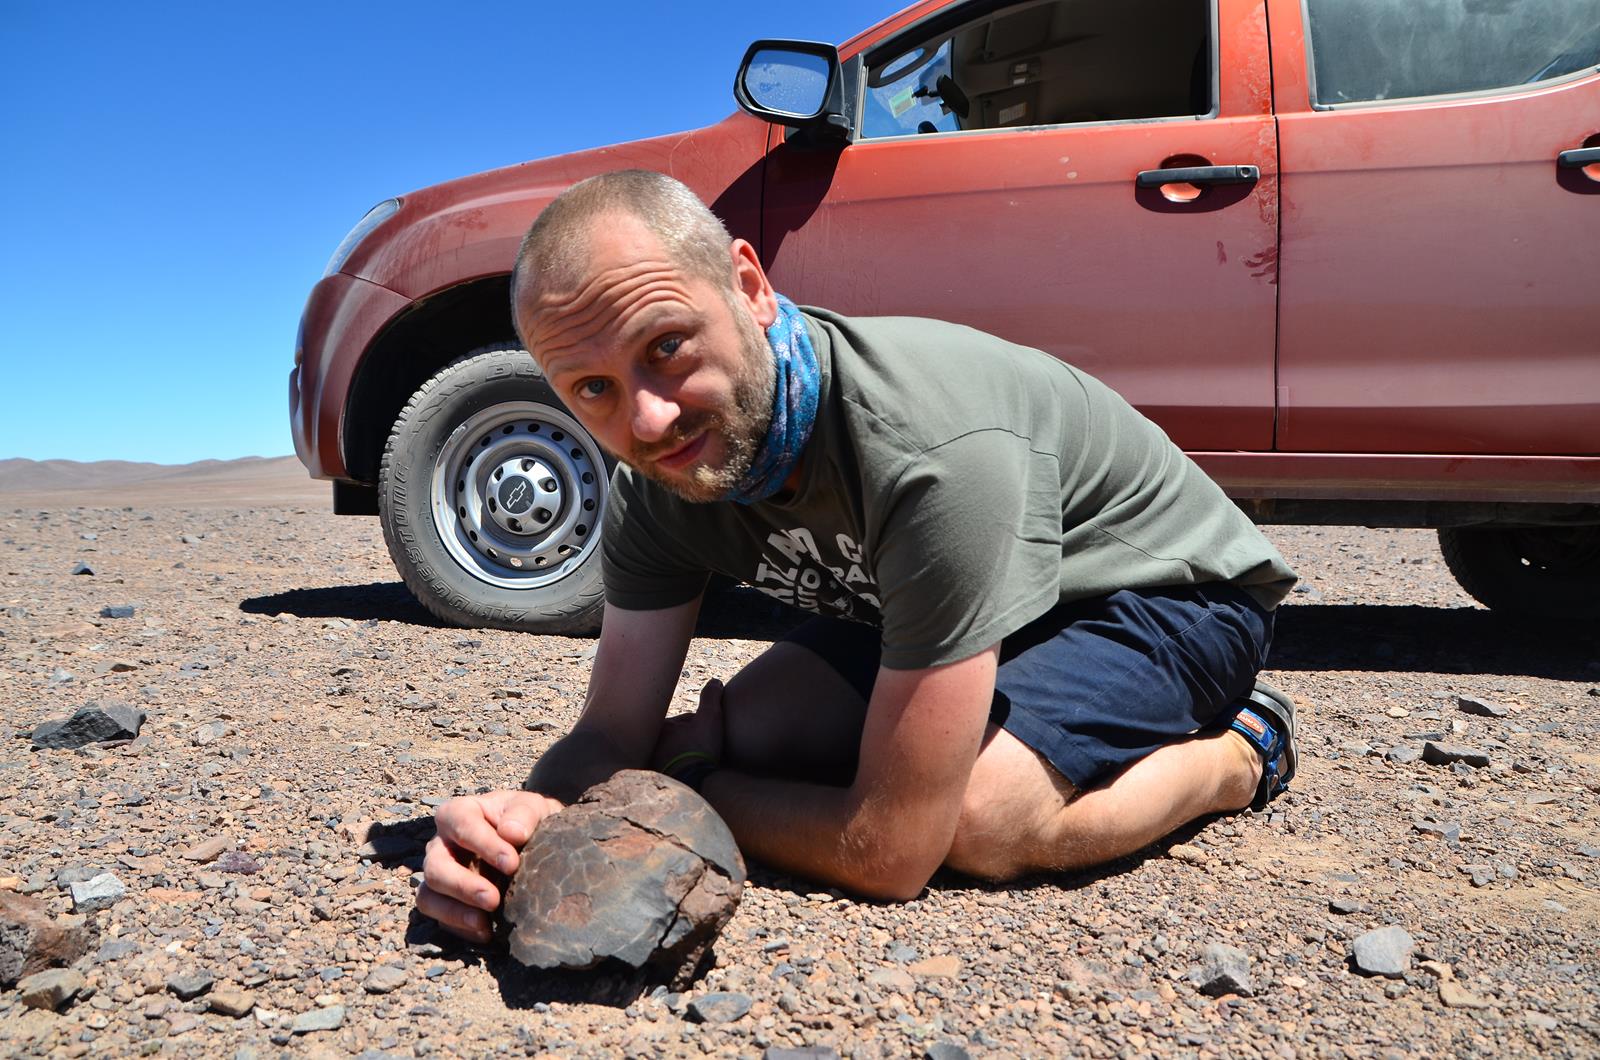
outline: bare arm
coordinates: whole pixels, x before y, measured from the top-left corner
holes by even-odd
[[[698,599],[677,607],[654,611],[627,611],[607,605],[600,639],[581,716],[571,733],[556,742],[539,760],[522,787],[566,802],[621,769],[643,767],[649,759],[677,682],[692,634],[700,603]]]
[[[647,764],[691,640],[699,599],[680,606],[651,612],[625,611],[608,605],[582,715],[574,730],[543,755],[520,791],[500,791],[448,800],[436,811],[437,835],[428,843],[423,883],[416,896],[417,909],[457,934],[484,943],[491,936],[488,914],[498,907],[502,895],[487,868],[509,876],[516,868],[519,850],[541,821],[587,788],[621,769]]]
[[[915,897],[948,853],[959,817],[962,800],[984,734],[993,693],[997,651],[993,648],[961,662],[917,671],[880,670],[866,718],[856,779],[849,789],[770,779],[729,771],[710,774],[704,786],[705,795],[728,822],[743,852],[768,864],[831,883],[869,897],[904,899]]]

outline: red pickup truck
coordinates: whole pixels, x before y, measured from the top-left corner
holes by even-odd
[[[926,315],[965,323],[1068,360],[1107,381],[1158,423],[1259,522],[1436,527],[1451,571],[1483,603],[1552,618],[1600,618],[1600,0],[1423,3],[1404,0],[925,0],[839,45],[757,41],[735,77],[740,112],[706,128],[479,173],[382,202],[342,242],[304,309],[289,390],[295,449],[313,476],[333,480],[336,512],[379,515],[397,567],[422,602],[446,621],[554,632],[593,628],[601,597],[597,543],[612,461],[561,406],[513,335],[507,279],[521,235],[548,200],[575,181],[609,169],[651,167],[683,180],[759,252],[779,291],[848,314]]]

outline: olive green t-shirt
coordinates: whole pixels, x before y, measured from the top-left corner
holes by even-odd
[[[1057,359],[963,326],[915,318],[849,318],[807,306],[804,311],[823,376],[818,415],[794,492],[752,505],[686,502],[620,464],[613,478],[604,528],[603,557],[607,601],[623,609],[650,610],[686,603],[702,591],[709,572],[723,573],[809,611],[861,620],[882,628],[883,665],[907,670],[958,661],[989,647],[1060,602],[1134,588],[1231,581],[1270,609],[1293,587],[1296,575],[1242,512],[1160,430],[1102,383]]]

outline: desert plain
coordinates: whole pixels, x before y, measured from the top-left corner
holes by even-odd
[[[702,979],[681,992],[606,968],[584,975],[530,974],[499,951],[460,946],[411,910],[434,806],[453,795],[518,785],[537,756],[576,720],[594,640],[442,627],[399,584],[375,519],[331,516],[327,489],[286,458],[169,468],[0,461],[0,892],[32,898],[53,918],[74,917],[87,942],[68,996],[54,1009],[0,988],[0,1056],[834,1056],[1600,1056],[1600,630],[1533,624],[1485,612],[1454,585],[1428,531],[1271,526],[1267,532],[1305,579],[1281,612],[1269,678],[1300,704],[1300,777],[1267,811],[1211,819],[1097,872],[1034,878],[1003,888],[944,873],[911,903],[867,903],[758,865]],[[729,675],[800,618],[746,588],[709,598],[675,698],[689,710],[705,680]],[[34,749],[34,727],[92,704],[118,703],[146,713],[137,738],[75,750]],[[73,887],[109,874],[123,893],[74,912]],[[1392,945],[1390,975],[1362,966],[1375,939]]]

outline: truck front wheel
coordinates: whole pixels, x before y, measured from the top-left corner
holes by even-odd
[[[558,400],[529,353],[520,349],[500,347],[475,351],[438,372],[413,395],[394,424],[382,458],[378,486],[380,519],[391,556],[408,587],[428,610],[450,624],[552,633],[587,633],[598,629],[602,605],[599,545],[612,465],[601,449]]]
[[[1600,525],[1516,528],[1445,528],[1438,531],[1441,550],[1452,575],[1469,594],[1490,608],[1545,619],[1591,622],[1600,620]]]

